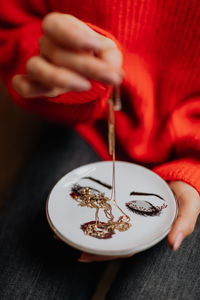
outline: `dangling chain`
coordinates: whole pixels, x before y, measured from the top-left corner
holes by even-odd
[[[130,221],[130,217],[126,215],[122,209],[121,209],[117,203],[116,198],[116,180],[115,161],[115,122],[114,111],[115,107],[113,102],[113,98],[111,98],[108,100],[109,110],[108,129],[108,139],[109,149],[109,153],[112,157],[113,164],[112,183],[112,190],[110,200],[113,200],[116,207],[121,211],[123,215],[123,219],[124,219],[128,222]],[[115,91],[115,102],[118,110],[119,106],[121,110],[121,101],[119,97],[120,93],[119,92],[119,87],[117,87]]]
[[[90,222],[85,225],[84,229],[84,233],[91,236],[99,238],[105,238],[109,233],[113,234],[115,230],[122,231],[128,230],[131,226],[130,221],[130,217],[121,209],[117,203],[116,198],[116,194],[115,159],[115,127],[114,108],[113,97],[115,97],[116,110],[121,109],[121,105],[119,88],[116,88],[108,101],[109,108],[108,129],[108,135],[109,153],[112,157],[113,164],[112,183],[112,189],[110,198],[106,197],[104,193],[99,193],[97,194],[91,193],[91,189],[87,187],[82,189],[79,194],[73,197],[79,204],[81,206],[86,206],[92,208],[96,208],[95,222]],[[115,222],[112,210],[112,205],[108,202],[113,201],[117,208],[121,211],[122,215]],[[104,208],[104,213],[108,220],[106,223],[99,221],[99,209]]]

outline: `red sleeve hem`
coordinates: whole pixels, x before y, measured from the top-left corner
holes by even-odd
[[[160,166],[155,167],[153,170],[155,172],[165,180],[168,181],[183,181],[189,184],[195,188],[199,193],[200,195],[200,162],[194,159],[193,159],[185,158],[187,159],[182,159],[171,162],[166,163]]]

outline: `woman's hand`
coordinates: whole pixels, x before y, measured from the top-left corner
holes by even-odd
[[[174,251],[178,249],[185,238],[193,232],[197,219],[200,213],[200,197],[197,191],[193,187],[186,183],[181,181],[175,181],[169,183],[170,187],[175,195],[177,200],[179,209],[178,210],[178,216],[168,236],[168,242],[170,246]],[[100,256],[83,253],[79,259],[80,262],[86,262],[99,261],[115,259],[118,257],[110,257]]]
[[[180,181],[174,181],[169,184],[171,188],[174,193],[178,203],[178,216],[168,236],[168,242],[173,250],[177,250],[180,246],[183,240],[189,235],[193,232],[197,219],[200,213],[200,197],[198,192],[190,185]]]
[[[34,97],[45,96],[54,97],[69,91],[83,91],[91,89],[91,85],[88,79],[92,79],[113,85],[119,85],[123,76],[123,72],[121,68],[122,62],[122,56],[115,43],[111,40],[99,34],[93,30],[84,23],[71,15],[56,13],[51,13],[44,18],[42,26],[44,35],[39,41],[40,51],[40,56],[31,57],[27,63],[27,75],[16,75],[13,79],[13,87],[24,97]]]

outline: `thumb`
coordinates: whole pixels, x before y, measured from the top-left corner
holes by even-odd
[[[175,182],[170,182],[170,186],[176,197],[178,204],[179,209],[178,216],[168,236],[168,242],[171,247],[174,251],[178,249],[185,237],[189,235],[193,232],[198,216],[200,212],[200,198],[198,193],[192,186],[180,181]]]

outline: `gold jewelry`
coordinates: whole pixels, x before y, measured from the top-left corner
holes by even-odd
[[[89,222],[81,225],[81,229],[83,230],[85,234],[101,239],[110,238],[115,232],[115,230],[121,231],[125,231],[129,229],[132,225],[130,223],[130,217],[121,209],[117,203],[116,198],[115,158],[115,126],[114,109],[114,105],[113,98],[116,100],[117,108],[121,107],[120,92],[119,87],[114,89],[114,94],[112,90],[110,99],[108,101],[109,108],[108,127],[108,136],[109,154],[112,156],[113,166],[111,198],[106,197],[104,193],[91,193],[92,190],[88,187],[82,188],[77,185],[74,189],[78,191],[78,193],[74,192],[70,195],[79,203],[77,204],[84,207],[84,206],[96,209],[95,217],[95,221]],[[112,210],[111,201],[113,201],[116,207],[121,211],[122,215],[115,222]],[[108,220],[106,223],[99,220],[99,209],[104,209],[105,216]]]

